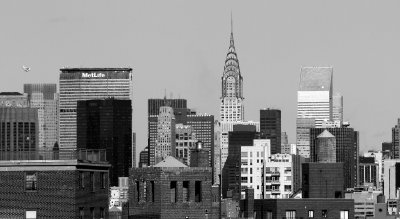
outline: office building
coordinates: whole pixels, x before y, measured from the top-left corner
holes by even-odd
[[[394,159],[390,160],[385,160],[384,163],[384,184],[383,189],[384,187],[384,193],[386,200],[393,199],[399,199],[400,197],[400,159]]]
[[[260,112],[260,131],[263,137],[264,137],[271,140],[271,154],[281,153],[281,110],[277,109],[271,109],[267,108],[269,109],[261,109]]]
[[[180,124],[176,124],[175,135],[176,135],[175,140],[175,157],[183,163],[188,166],[190,166],[190,161],[191,149],[195,149],[197,141],[196,136],[196,135],[193,131],[191,126]],[[208,161],[208,155],[206,160]]]
[[[54,145],[58,140],[59,129],[58,118],[59,120],[58,112],[59,114],[58,105],[58,95],[57,91],[56,84],[24,84],[24,93],[27,94],[28,99],[28,103],[31,108],[37,108],[38,112],[39,144],[39,150],[52,150]]]
[[[335,93],[332,98],[333,98],[332,117],[332,121],[338,121],[340,124],[343,123],[343,96],[339,93]]]
[[[302,172],[303,176],[302,185],[302,198],[344,198],[344,178],[343,163],[302,163]]]
[[[321,134],[317,136],[316,143],[316,162],[328,163],[332,163],[336,162],[336,138],[329,131],[325,130],[321,133]]]
[[[164,98],[162,99],[148,99],[148,116],[154,115],[158,116],[160,107],[165,106],[165,105],[167,101],[168,105],[174,109],[187,109],[187,100],[185,99],[168,99]]]
[[[6,107],[4,108],[0,108],[0,150],[1,156],[9,156],[6,152],[21,151],[25,152],[36,151],[38,150],[38,109],[25,107],[20,107],[16,108],[10,107]]]
[[[375,207],[378,202],[378,198],[382,196],[382,191],[375,191],[371,189],[363,189],[365,190],[358,191],[346,192],[345,195],[345,199],[353,199],[354,201],[354,218],[360,219],[373,218],[375,217]],[[387,209],[385,209],[386,213]]]
[[[315,128],[315,119],[313,118],[297,118],[296,123],[296,144],[298,152],[298,154],[304,157],[305,158],[309,158],[310,156],[310,128]]]
[[[141,219],[150,218],[218,218],[219,214],[219,207],[218,200],[213,199],[211,179],[212,173],[211,167],[188,167],[174,158],[170,156],[161,162],[151,167],[145,168],[132,168],[130,173],[129,188],[129,217]]]
[[[176,144],[175,143],[175,133],[176,129],[173,108],[168,106],[160,106],[160,112],[157,119],[157,135],[155,151],[155,163],[160,162],[168,156],[174,156],[176,152],[175,149]]]
[[[317,136],[324,132],[326,130],[333,135],[336,139],[336,162],[340,162],[343,163],[344,169],[345,184],[345,188],[353,188],[358,186],[358,178],[359,148],[359,141],[358,132],[352,128],[347,127],[343,127],[339,128],[310,128],[310,162],[318,162],[317,153]]]
[[[62,149],[73,149],[77,147],[76,138],[77,140],[77,123],[76,119],[77,101],[82,100],[99,99],[110,98],[132,100],[133,92],[132,68],[62,68],[60,73],[59,86],[60,91],[59,98],[59,104],[60,116],[59,125],[60,129],[59,142],[59,147]]]
[[[377,163],[375,163],[375,158],[373,157],[365,157],[361,156],[360,158],[359,156],[359,184],[360,186],[367,185],[373,185],[376,189],[379,185],[378,179],[379,179],[378,169],[379,167]]]
[[[392,159],[396,159],[400,158],[399,153],[399,149],[400,145],[399,141],[400,135],[400,118],[399,118],[396,125],[392,128],[392,142],[391,157]]]
[[[105,149],[106,151],[107,159],[110,163],[112,165],[110,169],[110,183],[113,187],[118,185],[118,177],[127,177],[132,166],[132,110],[131,100],[114,99],[110,98],[111,99],[78,101],[77,106],[77,142],[78,148],[97,149]]]
[[[1,108],[6,107],[14,107],[12,108],[21,107],[27,107],[29,106],[28,102],[28,98],[27,94],[22,94],[18,92],[0,92],[0,106]]]
[[[374,158],[375,164],[379,165],[378,166],[377,173],[377,178],[378,182],[377,187],[379,190],[382,190],[383,182],[383,155],[382,151],[374,151],[372,150],[364,153],[364,157],[370,157]]]
[[[38,151],[29,158],[29,160],[17,158],[11,161],[1,159],[0,164],[0,178],[5,180],[0,180],[0,204],[1,208],[0,213],[0,218],[108,218],[108,197],[109,191],[108,176],[108,170],[110,166],[104,158],[104,152],[94,150],[76,151],[60,151],[56,152],[46,151],[48,155],[45,160],[40,159]],[[68,159],[64,160],[57,159],[56,153],[68,154]]]

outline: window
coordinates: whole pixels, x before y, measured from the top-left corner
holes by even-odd
[[[313,210],[309,210],[308,213],[308,218],[314,218],[314,211]]]
[[[202,200],[202,194],[201,196],[202,190],[201,185],[201,181],[195,181],[195,202],[201,202]]]
[[[84,212],[84,208],[82,207],[79,208],[79,213],[80,217],[78,218],[83,219],[84,219],[85,215]]]
[[[272,211],[267,211],[266,214],[266,219],[272,219]]]
[[[347,210],[343,210],[345,211],[340,211],[340,219],[349,219],[348,212]]]
[[[26,191],[36,191],[37,189],[37,172],[26,172],[25,178],[26,184],[26,188],[25,186]]]
[[[171,181],[170,184],[170,199],[172,203],[178,202],[177,201],[177,181]]]
[[[85,182],[84,184],[85,180],[85,176],[84,172],[79,172],[79,188],[85,188]]]
[[[91,207],[90,210],[90,217],[91,219],[95,219],[94,207]]]
[[[183,202],[189,202],[189,196],[190,198],[189,193],[190,195],[189,190],[189,181],[183,181]]]
[[[105,173],[103,172],[101,172],[100,175],[100,179],[101,183],[100,181],[101,187],[103,189],[106,187],[107,181],[106,182],[107,178],[107,177]]]
[[[154,181],[150,181],[151,191],[151,202],[154,202],[154,196],[155,198],[154,192],[155,188],[153,187],[155,186]]]
[[[323,218],[327,218],[327,210],[322,210],[322,216]]]
[[[26,211],[25,216],[26,219],[36,219],[37,218],[37,214],[36,211],[28,210],[30,211]]]
[[[140,202],[140,182],[138,181],[136,181],[136,190],[137,198],[137,202]]]
[[[286,219],[295,219],[296,217],[296,211],[294,210],[287,210],[286,213]]]
[[[95,177],[94,172],[90,172],[90,184],[92,193],[94,190],[95,192],[95,180],[94,175]]]
[[[105,219],[105,209],[101,207],[100,208],[100,219]]]

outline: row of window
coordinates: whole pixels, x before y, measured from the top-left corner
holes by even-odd
[[[89,185],[90,191],[95,191],[96,180],[98,183],[99,181],[100,187],[101,189],[105,189],[107,185],[108,179],[107,173],[101,172],[98,174],[93,173],[95,172],[90,172],[80,171],[79,174],[79,188],[81,189],[85,189],[87,185],[87,181],[89,178]]]
[[[94,207],[90,207],[89,210],[89,215],[85,215],[85,209],[84,207],[80,207],[79,210],[79,218],[82,219],[95,219],[99,218],[101,219],[105,219],[105,208],[101,207],[99,209],[99,213],[100,214],[96,215],[96,208]]]
[[[285,214],[285,218],[288,219],[296,219],[296,210],[286,210]],[[341,210],[343,211],[340,211],[340,217],[337,219],[349,219],[349,211],[345,210]],[[308,217],[309,219],[314,218],[320,218],[319,216],[315,216],[314,211],[315,210],[309,210],[308,213]],[[322,210],[320,215],[321,215],[322,218],[327,218],[328,216],[328,210]],[[267,212],[267,219],[272,219],[272,212]]]

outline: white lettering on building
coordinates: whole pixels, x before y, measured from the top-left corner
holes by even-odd
[[[105,74],[101,73],[82,73],[82,78],[101,78],[105,77]]]

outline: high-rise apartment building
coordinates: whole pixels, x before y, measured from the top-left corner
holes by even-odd
[[[129,176],[129,169],[132,168],[132,131],[131,127],[132,121],[132,107],[131,100],[122,100],[110,98],[111,99],[78,101],[77,106],[77,147],[83,149],[105,149],[106,151],[107,160],[111,165],[109,177],[111,185],[116,186],[118,185],[118,177],[125,177]]]
[[[132,68],[62,68],[60,74],[59,85],[60,89],[59,100],[59,108],[60,112],[59,117],[60,118],[59,123],[60,131],[59,129],[60,149],[72,149],[76,148],[77,128],[76,114],[77,108],[77,101],[82,100],[109,98],[132,100],[133,93]]]
[[[55,143],[58,142],[59,126],[58,121],[59,117],[58,102],[58,96],[56,84],[24,84],[24,93],[27,94],[28,99],[28,103],[31,108],[38,108],[39,140],[39,150],[52,150]]]
[[[392,144],[391,157],[392,159],[396,159],[400,158],[399,152],[400,144],[400,140],[399,142],[400,136],[400,118],[399,118],[396,125],[392,128]]]
[[[16,108],[10,107],[0,107],[0,152],[3,159],[7,159],[7,157],[11,153],[16,151],[21,152],[29,152],[38,150],[38,110],[34,108],[20,107]]]
[[[344,171],[344,184],[345,188],[353,188],[358,185],[358,181],[359,147],[359,139],[358,132],[352,128],[347,127],[343,127],[339,128],[310,128],[310,162],[318,162],[317,152],[317,148],[318,136],[326,130],[333,135],[336,139],[336,162],[339,163],[339,162],[343,163]]]
[[[281,153],[281,110],[277,109],[271,109],[267,108],[269,109],[261,109],[260,112],[260,131],[263,137],[267,137],[266,138],[271,140],[271,154]]]
[[[175,118],[173,108],[168,106],[160,106],[160,112],[157,119],[157,134],[155,152],[155,163],[160,162],[168,156],[175,156],[176,151],[175,150],[175,133],[176,129],[175,122]]]

